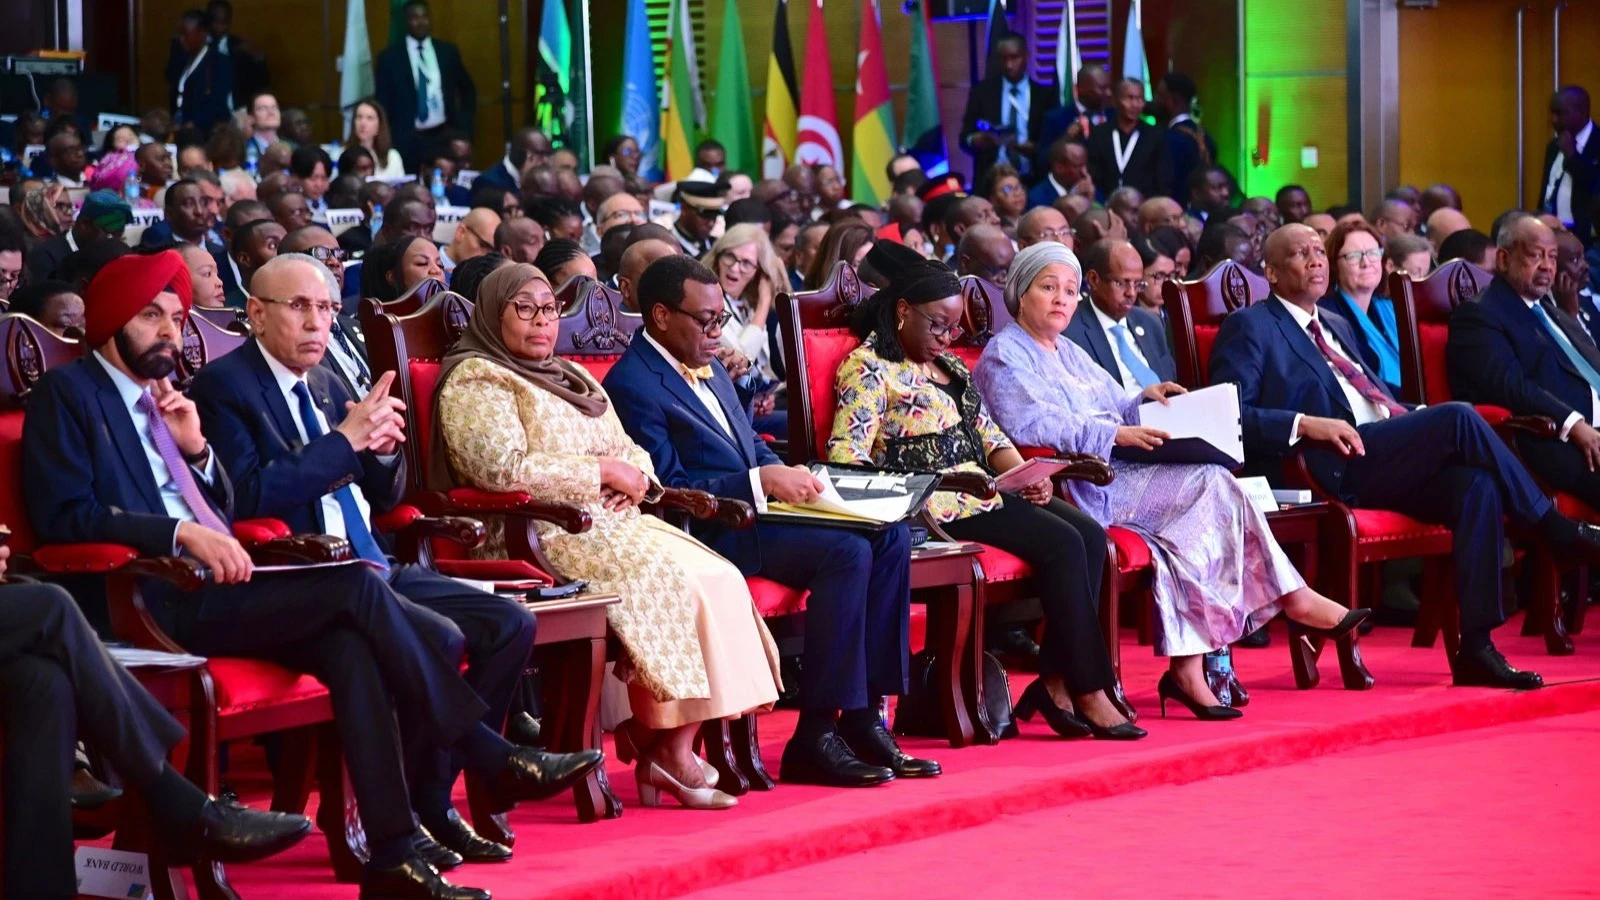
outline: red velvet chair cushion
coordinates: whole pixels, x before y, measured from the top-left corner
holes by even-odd
[[[982,348],[967,346],[955,346],[950,348],[950,352],[957,356],[967,367],[969,371],[975,369],[982,353]]]
[[[406,504],[400,504],[383,513],[374,513],[371,518],[379,533],[391,534],[404,530],[424,514],[417,507]]]
[[[1510,411],[1503,407],[1480,404],[1473,407],[1490,426],[1499,426],[1511,417]]]
[[[1593,523],[1600,523],[1600,514],[1576,497],[1565,493],[1556,493],[1553,498],[1557,510],[1565,516],[1581,521]]]
[[[411,439],[418,463],[424,466],[428,466],[428,453],[431,448],[433,431],[432,419],[433,415],[432,405],[436,396],[441,365],[437,360],[410,359],[408,363],[408,373],[412,391],[411,412],[414,429]]]
[[[1362,543],[1409,540],[1450,534],[1449,530],[1443,526],[1421,522],[1398,512],[1368,509],[1353,509],[1357,530],[1357,542]]]
[[[597,381],[603,382],[607,374],[620,358],[620,354],[586,356],[584,355],[568,355],[564,358],[580,365]]]
[[[102,574],[114,571],[138,558],[138,552],[129,546],[106,543],[82,543],[39,547],[33,550],[33,561],[47,572],[54,574]]]
[[[215,683],[217,709],[220,716],[316,697],[327,693],[327,689],[312,676],[298,673],[267,662],[235,658],[211,658],[207,664]]]
[[[758,577],[747,578],[747,583],[758,612],[762,617],[774,617],[804,611],[810,591],[788,587],[778,582]]]
[[[550,575],[527,561],[521,560],[477,560],[455,559],[451,560],[436,560],[435,567],[442,575],[482,581],[502,581],[507,582],[537,580],[551,585],[555,581]]]
[[[232,525],[233,536],[245,547],[251,547],[277,539],[291,537],[291,530],[284,522],[274,519],[253,519],[236,521]]]
[[[472,488],[454,488],[447,492],[447,497],[452,504],[463,508],[477,511],[514,510],[534,499],[531,495],[524,492],[495,492]]]
[[[1202,384],[1209,383],[1209,359],[1220,327],[1212,325],[1195,325],[1194,330],[1195,345],[1198,358],[1197,363]]]
[[[1422,362],[1423,394],[1429,404],[1438,404],[1450,401],[1452,397],[1450,388],[1446,357],[1449,328],[1447,324],[1439,323],[1419,322],[1417,326],[1419,346]]]
[[[861,343],[849,329],[834,329],[810,329],[802,331],[802,350],[805,357],[812,416],[814,451],[818,459],[826,459],[826,446],[831,433],[836,407],[836,375],[843,361]]]
[[[1033,573],[1030,566],[1020,558],[1008,552],[987,544],[983,544],[983,553],[978,557],[986,582],[995,583],[1031,578]]]
[[[1136,533],[1128,529],[1116,526],[1112,526],[1107,529],[1107,533],[1116,548],[1119,572],[1124,574],[1141,570],[1152,565],[1151,551],[1146,541]]]

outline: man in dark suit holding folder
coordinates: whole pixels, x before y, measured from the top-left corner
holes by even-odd
[[[798,726],[783,755],[780,780],[836,786],[872,786],[898,778],[939,775],[939,764],[904,755],[877,715],[878,702],[887,694],[903,694],[907,688],[910,538],[905,523],[870,532],[831,527],[763,523],[741,531],[710,523],[696,523],[693,534],[746,574],[808,590]],[[692,257],[673,255],[654,262],[640,277],[636,297],[646,323],[605,379],[605,388],[626,431],[651,457],[657,478],[666,486],[697,489],[746,502],[763,512],[768,496],[787,503],[814,499],[821,485],[805,468],[786,466],[755,433],[725,369],[714,357],[728,313],[716,275]]]
[[[1286,225],[1272,234],[1266,245],[1266,274],[1274,295],[1225,318],[1211,356],[1212,383],[1234,382],[1239,387],[1248,472],[1275,477],[1295,444],[1307,439],[1329,449],[1307,449],[1306,462],[1315,481],[1356,507],[1393,511],[1451,528],[1460,610],[1460,649],[1453,674],[1455,684],[1530,689],[1544,684],[1538,674],[1515,670],[1495,648],[1489,635],[1502,621],[1500,562],[1507,516],[1533,528],[1559,552],[1600,561],[1600,529],[1577,523],[1557,512],[1507,446],[1469,405],[1454,402],[1422,409],[1397,403],[1361,358],[1349,323],[1316,305],[1327,292],[1329,262],[1320,237],[1306,225]]]

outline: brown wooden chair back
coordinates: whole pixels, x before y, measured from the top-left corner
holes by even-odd
[[[8,543],[16,553],[26,553],[36,546],[22,492],[23,476],[22,431],[25,415],[23,410],[28,394],[49,369],[71,363],[81,357],[83,349],[79,341],[57,336],[31,317],[18,313],[0,315],[0,352],[4,353],[0,371],[0,523],[8,526],[13,534]]]
[[[433,296],[447,291],[449,287],[443,282],[432,278],[418,283],[401,294],[394,300],[382,305],[385,309],[402,316],[418,312]],[[363,306],[368,299],[376,300],[372,298],[364,298]]]
[[[1221,262],[1199,280],[1182,282],[1171,279],[1163,285],[1163,298],[1171,325],[1173,348],[1179,382],[1190,389],[1206,386],[1209,376],[1209,357],[1223,318],[1228,314],[1270,296],[1270,287],[1264,278],[1248,271],[1234,261]]]
[[[1442,403],[1451,400],[1446,356],[1450,315],[1456,307],[1480,294],[1490,283],[1492,275],[1469,261],[1458,259],[1445,263],[1423,280],[1414,280],[1404,273],[1395,272],[1389,278],[1389,295],[1394,301],[1402,369],[1401,400],[1412,403]]]
[[[237,349],[250,339],[250,334],[247,326],[235,319],[229,328],[219,327],[209,316],[190,314],[185,320],[182,330],[182,343],[179,354],[175,382],[180,389],[186,390],[197,373],[207,364]]]
[[[1015,319],[1006,308],[1003,299],[1003,289],[984,279],[973,276],[965,276],[960,279],[964,308],[962,327],[963,335],[949,348],[971,368],[975,366],[984,348],[992,337]]]
[[[555,352],[560,356],[583,366],[598,381],[602,381],[629,345],[635,333],[643,324],[642,315],[624,309],[620,292],[590,278],[580,276],[568,280],[556,294],[562,310]]]
[[[860,343],[848,325],[851,313],[869,291],[846,261],[837,263],[825,285],[818,290],[793,294],[781,291],[776,298],[784,346],[790,462],[801,463],[824,458],[836,407],[835,377],[840,364]]]

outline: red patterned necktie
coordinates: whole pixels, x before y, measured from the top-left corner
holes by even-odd
[[[138,408],[147,416],[152,443],[169,470],[170,477],[193,514],[197,523],[225,535],[231,535],[230,529],[215,512],[206,499],[178,448],[151,394],[147,390],[137,401]]]
[[[1406,408],[1397,403],[1368,377],[1363,370],[1332,349],[1324,337],[1319,321],[1313,318],[1308,325],[1307,329],[1319,350],[1339,374],[1354,387],[1360,395],[1375,406],[1387,409],[1391,418],[1406,413]]]

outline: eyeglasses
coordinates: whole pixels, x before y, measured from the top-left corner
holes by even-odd
[[[1045,229],[1038,232],[1039,241],[1054,241],[1062,243],[1075,236],[1075,230],[1070,227],[1060,229]]]
[[[625,146],[618,149],[614,155],[619,157],[628,158],[633,158],[638,157],[642,154],[639,148]]]
[[[1008,278],[1009,272],[1009,266],[1004,267],[993,267],[978,269],[975,273],[981,278],[994,284],[999,287],[1004,287]]]
[[[1382,248],[1371,248],[1360,251],[1352,251],[1340,254],[1339,258],[1345,262],[1354,265],[1358,264],[1364,259],[1373,262],[1377,262],[1382,258],[1383,252]]]
[[[560,313],[560,306],[555,303],[532,305],[517,303],[510,304],[518,319],[525,321],[535,321],[541,318],[550,321],[558,320]]]
[[[942,323],[912,305],[911,309],[928,322],[928,331],[933,337],[953,341],[958,340],[964,332],[960,325],[953,323],[948,324]]]
[[[1148,288],[1148,282],[1144,280],[1110,279],[1105,282],[1115,290],[1124,291],[1131,289],[1142,292]]]
[[[1178,280],[1180,274],[1175,270],[1170,272],[1159,272],[1147,274],[1147,281],[1157,284]]]
[[[734,317],[731,312],[725,311],[707,320],[703,320],[681,309],[668,307],[671,312],[679,314],[696,322],[704,336],[710,337],[719,332]]]
[[[329,259],[343,261],[347,255],[342,247],[334,247],[312,246],[304,251],[313,258],[325,264]]]
[[[329,300],[314,300],[303,297],[286,298],[282,299],[258,296],[254,298],[264,303],[284,306],[296,314],[303,316],[308,313],[314,313],[318,319],[332,319],[337,311],[335,304]]]
[[[1009,196],[1010,195],[1022,192],[1022,188],[1020,184],[1008,182],[996,186],[996,189],[1000,194]]]
[[[615,210],[600,219],[602,224],[607,224],[624,220],[632,224],[641,224],[646,221],[643,213],[635,210]]]
[[[755,261],[743,259],[730,252],[726,252],[722,254],[722,261],[731,268],[738,270],[744,270],[753,271],[758,268],[758,263]]]

